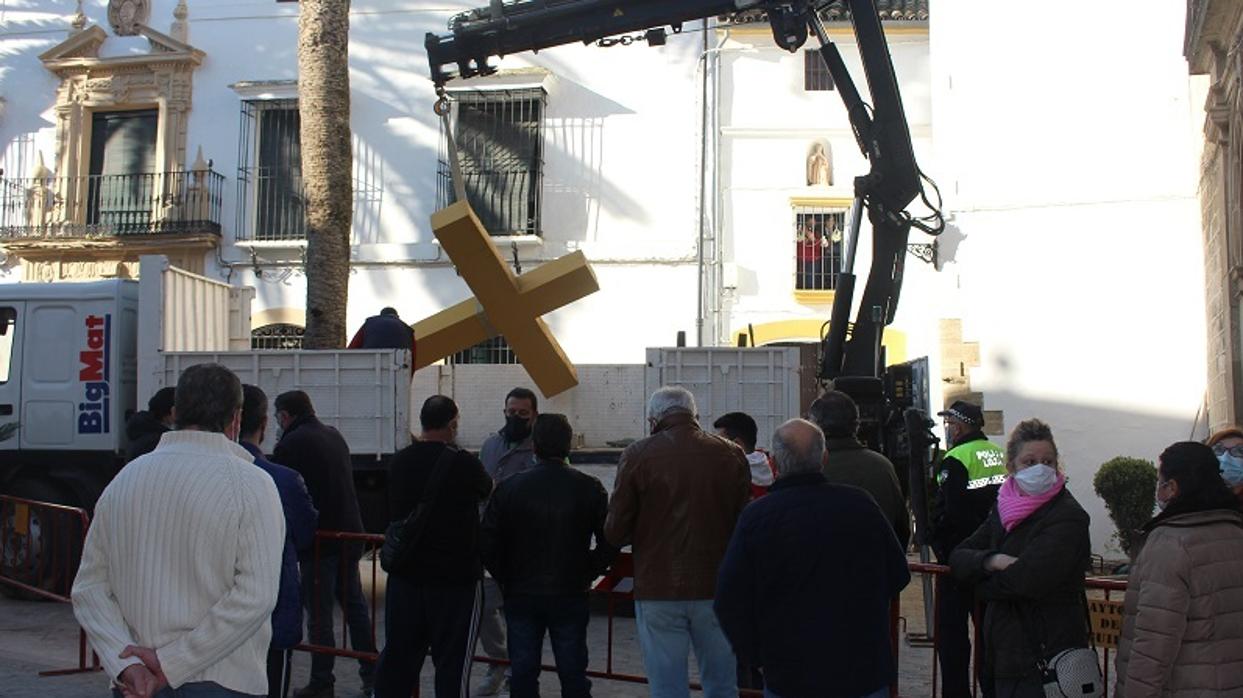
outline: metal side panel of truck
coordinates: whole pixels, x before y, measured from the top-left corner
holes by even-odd
[[[50,470],[86,473],[69,481],[94,480],[107,481],[117,469],[124,446],[126,415],[136,404],[136,344],[138,313],[138,283],[122,279],[93,282],[45,284],[0,284],[0,430],[9,431],[3,425],[17,423],[16,432],[0,443],[0,483],[46,478]],[[94,489],[83,481],[72,488]]]
[[[269,398],[269,422],[262,448],[269,455],[274,449],[277,429],[272,404],[278,394],[297,389],[308,394],[320,420],[339,429],[358,463],[379,462],[411,442],[409,417],[410,353],[404,350],[378,349],[373,350],[189,352],[162,352],[151,377],[156,388],[175,384],[180,373],[189,366],[205,363],[218,363],[232,370],[243,382],[259,386]]]

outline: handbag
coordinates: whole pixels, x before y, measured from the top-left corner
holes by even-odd
[[[380,566],[386,572],[391,573],[396,569],[404,566],[426,527],[429,509],[437,494],[444,477],[448,464],[459,451],[453,446],[446,444],[434,466],[419,501],[404,520],[390,522],[385,531],[383,543],[380,550]]]
[[[1041,672],[1041,678],[1046,698],[1099,698],[1104,695],[1104,683],[1096,651],[1090,648],[1073,648],[1059,652],[1049,659],[1039,661],[1037,665]]]
[[[1090,629],[1091,628],[1086,599],[1081,596],[1082,605],[1092,647],[1086,647],[1065,649],[1049,657],[1043,642],[1036,642],[1030,626],[1021,610],[1019,616],[1029,642],[1037,651],[1037,668],[1046,698],[1102,698],[1105,693],[1105,685]]]

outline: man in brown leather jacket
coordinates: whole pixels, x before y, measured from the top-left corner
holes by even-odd
[[[652,435],[629,446],[622,454],[605,529],[606,539],[615,546],[633,545],[636,621],[651,696],[658,698],[689,695],[688,648],[693,642],[706,698],[737,696],[735,657],[712,609],[717,572],[737,519],[749,496],[750,475],[745,456],[737,445],[700,429],[693,396],[685,388],[664,386],[652,394],[648,404],[648,419]]]

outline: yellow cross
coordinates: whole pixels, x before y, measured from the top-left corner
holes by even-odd
[[[544,396],[553,396],[577,385],[577,373],[541,316],[599,290],[598,281],[581,251],[564,256],[516,277],[499,254],[491,238],[467,203],[457,202],[433,214],[431,220],[434,233],[475,296],[413,324],[417,342],[416,370],[487,339],[502,334]]]

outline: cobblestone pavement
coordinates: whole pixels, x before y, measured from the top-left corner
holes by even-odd
[[[45,602],[17,601],[0,597],[0,698],[79,698],[108,696],[107,679],[100,673],[50,677],[38,677],[38,671],[76,667],[78,628],[68,605]],[[900,658],[900,694],[910,698],[931,695],[931,649],[912,647],[903,641]],[[634,623],[631,618],[617,617],[614,628],[613,671],[621,673],[643,675]],[[607,615],[602,612],[592,616],[589,632],[590,669],[605,670],[608,643]],[[922,632],[923,626],[920,586],[917,578],[902,596],[908,631]],[[338,697],[349,698],[359,695],[360,687],[354,660],[339,659],[336,668]],[[599,698],[647,695],[644,686],[595,678],[592,693]],[[309,670],[309,657],[303,653],[295,653],[294,686],[306,684]],[[558,683],[555,674],[546,671],[541,678],[542,693],[547,696],[558,695]],[[432,696],[432,668],[428,659],[422,673],[422,696]],[[486,667],[476,662],[473,672],[472,688],[482,679]],[[552,665],[552,654],[546,645],[545,662]],[[383,638],[382,620],[376,636]],[[370,570],[366,569],[364,579],[369,578]]]

